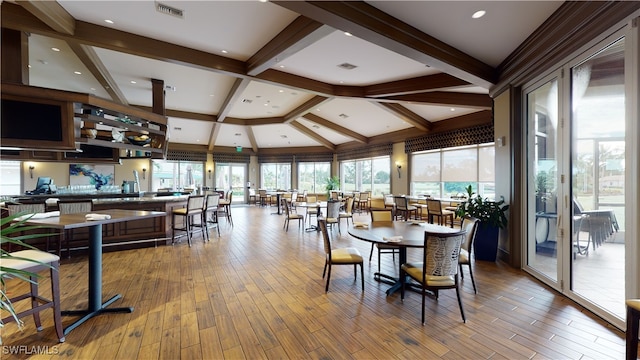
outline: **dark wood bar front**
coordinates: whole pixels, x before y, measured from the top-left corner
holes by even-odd
[[[185,207],[188,195],[168,196],[138,196],[124,197],[118,194],[112,194],[117,197],[96,197],[88,193],[84,198],[89,198],[93,200],[93,213],[99,213],[103,210],[116,209],[135,210],[158,211],[164,212],[168,215],[161,217],[157,217],[103,225],[103,251],[111,251],[169,244],[171,243],[171,214],[174,209]],[[75,229],[62,246],[63,253],[68,246],[73,251],[85,251],[88,247],[89,233],[86,228]],[[54,194],[47,197],[43,196],[31,197],[21,197],[17,200],[21,202],[46,202],[48,211],[57,210],[56,199],[67,199],[65,195],[58,196]],[[45,251],[57,249],[60,236],[57,234],[47,238],[29,240],[29,243]],[[77,194],[72,197],[78,200],[83,198]]]

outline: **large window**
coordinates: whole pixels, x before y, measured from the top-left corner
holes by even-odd
[[[20,183],[21,165],[21,161],[0,161],[0,194],[5,195],[20,195],[21,193]]]
[[[495,177],[494,173],[495,161],[495,154],[494,143],[443,149],[414,153],[411,157],[411,193],[418,195],[425,194],[437,197],[447,197],[461,193],[466,193],[465,188],[470,184],[474,191],[485,197],[495,198]]]
[[[185,188],[198,188],[203,185],[204,167],[204,162],[175,161],[153,160],[152,182],[151,187],[152,191],[156,191],[159,189],[181,190]]]
[[[261,187],[265,189],[281,189],[286,190],[291,189],[291,163],[263,163],[261,166]]]
[[[330,162],[300,162],[297,167],[298,171],[298,191],[302,191],[306,190],[310,193],[321,193],[325,192],[326,181],[330,176]]]
[[[390,193],[390,156],[383,156],[381,157],[343,161],[341,163],[341,189],[345,191],[371,191],[372,196],[380,196],[384,193]]]

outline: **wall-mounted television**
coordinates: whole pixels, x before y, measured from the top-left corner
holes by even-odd
[[[84,159],[91,160],[109,160],[119,162],[119,150],[115,148],[85,144],[80,144],[79,149],[81,151],[71,152],[64,152],[64,159],[70,160],[68,159],[80,160]]]
[[[75,128],[73,109],[73,102],[60,101],[2,93],[0,116],[0,148],[63,150],[75,150]]]

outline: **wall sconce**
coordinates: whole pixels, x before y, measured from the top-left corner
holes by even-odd
[[[212,170],[210,169],[208,169],[208,179],[211,179],[212,174]]]
[[[402,168],[401,164],[397,163],[396,164],[396,165],[398,173],[398,177],[401,178],[401,168]]]
[[[30,164],[29,169],[30,178],[33,179],[33,172],[35,168],[32,164],[31,166]]]
[[[146,179],[146,173],[147,169],[145,168],[143,168],[142,171],[142,178],[145,179]]]

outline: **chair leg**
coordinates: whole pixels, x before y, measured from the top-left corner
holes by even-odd
[[[374,245],[376,244],[372,243],[371,245],[371,249],[370,254],[369,261],[371,261],[374,248]]]
[[[361,271],[361,282],[362,290],[364,293],[364,267],[363,263],[360,263]]]
[[[462,318],[464,323],[466,323],[466,318],[464,312],[463,305],[461,299],[459,288],[459,285],[457,285],[456,288],[456,293],[459,306]]]
[[[631,307],[627,306],[626,333],[626,360],[636,360],[638,353],[638,340],[640,323],[640,312],[636,310]]]
[[[325,292],[326,293],[328,292],[330,279],[331,273],[331,264],[328,265],[327,279],[326,283]],[[328,264],[325,264],[325,269],[327,265]]]
[[[422,289],[422,291],[421,296],[422,294],[421,307],[421,322],[423,326],[424,326],[426,322],[425,319],[425,304],[426,290],[423,284]]]
[[[468,266],[469,267],[470,277],[471,278],[474,290],[474,293],[477,294],[477,291],[472,268],[470,263]]]
[[[31,301],[32,309],[38,308],[39,304],[37,299],[38,293],[38,277],[34,275],[30,277],[30,281]],[[36,326],[37,331],[42,331],[41,319],[40,321],[39,310],[33,313],[34,322]]]

